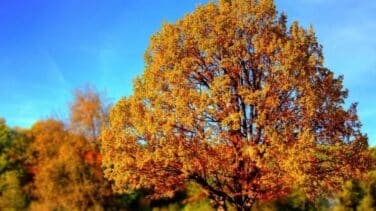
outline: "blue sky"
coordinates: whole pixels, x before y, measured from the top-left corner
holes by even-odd
[[[132,79],[143,71],[143,54],[149,42],[149,37],[160,28],[162,21],[173,22],[194,9],[197,4],[206,2],[206,0],[51,0],[1,0],[0,6],[0,116],[5,118],[10,126],[30,127],[34,121],[53,115],[63,118],[67,116],[67,106],[73,89],[89,83],[94,85],[100,90],[106,90],[109,101],[114,102],[122,96],[132,94]],[[359,102],[358,112],[363,125],[363,131],[369,135],[371,145],[376,145],[376,72],[376,12],[376,0],[276,0],[278,10],[286,12],[290,21],[297,20],[304,26],[314,25],[319,42],[324,45],[325,64],[337,74],[343,74],[345,78],[344,82],[350,93],[347,103],[352,102]]]

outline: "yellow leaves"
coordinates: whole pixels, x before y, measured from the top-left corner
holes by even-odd
[[[113,128],[122,129],[127,124],[128,120],[128,115],[127,115],[129,112],[129,105],[127,99],[123,97],[118,102],[111,110],[109,117],[109,118],[111,122],[111,127]]]
[[[315,55],[310,55],[308,60],[308,64],[313,67],[314,67],[320,64],[317,59]]]
[[[259,158],[260,152],[264,152],[263,151],[262,147],[263,148],[265,147],[258,145],[250,145],[248,144],[244,146],[242,150],[244,154],[248,156],[253,160],[259,160],[256,158]],[[260,164],[259,162],[258,165]],[[260,149],[261,148],[261,151]]]
[[[70,107],[70,121],[72,128],[77,132],[84,135],[93,141],[98,138],[100,130],[105,121],[107,113],[107,107],[104,103],[101,95],[91,87],[87,87],[81,90],[76,90],[74,94],[75,99],[74,100]]]
[[[220,67],[229,71],[230,71],[233,66],[233,61],[232,63],[231,59],[227,58],[223,59],[222,58],[220,65]]]
[[[214,79],[214,80],[211,84],[210,94],[213,99],[215,103],[220,102],[222,103],[227,102],[230,100],[231,94],[230,89],[229,91],[231,81],[230,77],[227,75],[223,75]]]
[[[221,124],[223,127],[227,127],[231,130],[239,130],[240,128],[240,114],[238,113],[233,113],[228,115],[222,120]]]

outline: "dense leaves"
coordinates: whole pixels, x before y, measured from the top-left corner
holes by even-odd
[[[115,194],[111,189],[110,183],[104,179],[101,166],[102,162],[102,156],[100,152],[99,138],[93,135],[99,131],[106,118],[102,109],[105,107],[98,93],[91,89],[77,91],[76,98],[72,105],[72,115],[70,124],[65,124],[59,120],[53,119],[41,120],[36,123],[28,130],[12,129],[6,126],[4,121],[0,120],[0,210],[103,210],[104,208],[117,210],[121,207],[126,208],[138,198],[130,196]],[[95,130],[89,126],[94,124],[85,124],[91,122],[96,124]],[[95,118],[99,112],[102,119]],[[86,122],[85,116],[91,117]],[[78,112],[85,113],[79,117]],[[83,109],[77,111],[78,107]],[[96,106],[87,106],[92,104]]]
[[[0,210],[225,210],[374,210],[376,206],[376,189],[375,150],[369,150],[366,136],[360,132],[361,125],[356,112],[356,103],[346,108],[347,91],[342,84],[343,77],[334,75],[323,63],[322,46],[318,43],[313,28],[305,29],[295,22],[288,26],[286,15],[278,13],[272,0],[220,0],[197,7],[195,11],[174,23],[164,23],[160,31],[153,35],[145,56],[145,72],[134,81],[134,93],[127,98],[122,98],[110,109],[103,96],[90,86],[75,90],[68,123],[54,118],[37,121],[30,129],[9,128],[0,118]]]
[[[152,36],[150,45],[145,55],[146,68],[141,77],[135,80],[133,95],[118,102],[111,111],[109,127],[102,133],[105,175],[115,183],[115,188],[120,192],[143,188],[152,189],[154,197],[172,197],[175,192],[183,190],[187,182],[193,182],[199,185],[214,202],[214,206],[223,206],[227,201],[238,209],[249,209],[258,200],[269,200],[286,195],[297,185],[311,200],[340,189],[343,181],[358,176],[369,168],[370,162],[367,149],[367,138],[361,133],[355,103],[345,110],[344,102],[348,92],[342,87],[342,77],[337,77],[323,65],[322,47],[317,41],[312,28],[305,30],[296,21],[287,27],[285,14],[278,15],[272,0],[222,0],[197,7],[195,11],[173,24],[165,23],[160,31]]]
[[[38,199],[31,204],[31,210],[86,210],[100,205],[106,191],[101,171],[97,169],[95,165],[91,165],[92,161],[87,159],[86,155],[95,151],[85,138],[69,133],[61,122],[54,120],[46,120],[35,124],[32,128],[30,132],[34,141],[31,147],[30,165],[34,175],[33,182],[34,187],[33,194]]]

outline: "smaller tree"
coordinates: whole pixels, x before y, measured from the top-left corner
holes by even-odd
[[[365,194],[364,198],[361,200],[359,206],[356,208],[359,210],[364,210],[364,211],[368,210],[372,210],[376,208],[376,179],[374,174],[372,180],[367,183],[366,184],[364,188],[366,190],[363,190]],[[372,172],[375,173],[376,173],[376,172]]]
[[[341,203],[336,206],[336,210],[347,210],[350,208],[354,210],[365,211],[371,210],[375,210],[376,206],[376,170],[374,165],[372,170],[366,174],[367,179],[360,182],[354,181],[348,181],[344,187],[343,190],[339,196],[339,201]],[[372,156],[375,160],[376,156],[376,148],[371,148]]]
[[[357,209],[365,194],[364,189],[360,181],[348,181],[344,184],[343,189],[343,190],[339,195],[339,204],[338,204],[334,207],[334,211],[351,210],[357,210]]]
[[[0,119],[0,210],[20,210],[25,208],[28,204],[28,200],[29,196],[25,190],[26,185],[28,181],[27,178],[27,173],[25,168],[23,164],[26,157],[25,152],[28,145],[28,141],[23,133],[14,129],[8,127],[3,119]]]
[[[104,97],[100,93],[90,86],[86,86],[85,88],[75,90],[74,95],[74,99],[70,106],[70,125],[72,130],[84,135],[92,141],[97,140],[101,127],[105,124],[107,116],[109,106],[104,104]]]
[[[20,172],[16,170],[10,170],[12,171],[7,171],[1,174],[0,177],[0,210],[21,210],[25,208],[27,204],[27,197],[24,191],[23,191],[21,182],[20,177]]]
[[[63,209],[74,210],[85,210],[101,206],[102,202],[107,190],[104,186],[104,179],[102,173],[97,168],[96,160],[92,154],[95,147],[88,142],[84,136],[71,133],[67,130],[62,122],[52,119],[37,122],[30,131],[30,136],[34,141],[31,146],[31,155],[29,159],[29,163],[34,174],[34,186],[33,193],[36,199],[31,205],[31,210],[59,210]]]

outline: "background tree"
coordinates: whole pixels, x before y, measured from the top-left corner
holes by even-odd
[[[104,97],[91,86],[87,86],[82,89],[76,89],[74,93],[74,99],[70,106],[70,125],[73,130],[81,134],[83,134],[91,140],[97,140],[101,127],[105,124],[107,117],[108,110],[109,106],[104,103]]]
[[[70,122],[69,126],[70,132],[84,136],[87,141],[89,141],[85,153],[84,158],[87,163],[90,164],[91,170],[94,171],[96,176],[101,179],[101,184],[99,184],[103,195],[103,205],[106,209],[117,210],[120,208],[131,206],[138,206],[137,201],[143,195],[140,191],[127,194],[117,194],[112,191],[110,182],[103,177],[102,165],[101,142],[100,137],[98,137],[100,130],[105,127],[108,120],[108,112],[110,105],[104,101],[106,101],[105,95],[96,90],[93,86],[88,85],[83,88],[74,90],[74,99],[70,106]]]
[[[366,181],[363,185],[363,190],[358,191],[361,193],[362,192],[364,193],[364,197],[360,202],[359,207],[358,205],[357,210],[365,211],[369,210],[373,210],[376,209],[376,179],[375,170],[373,170],[372,178],[370,181]]]
[[[360,211],[375,210],[376,206],[376,172],[374,166],[370,172],[365,172],[367,175],[366,179],[361,181],[355,180],[351,181],[347,181],[344,185],[341,192],[337,196],[337,202],[333,208],[333,210],[337,211],[348,210],[358,210]],[[376,158],[376,152],[375,148],[371,148],[373,158]]]
[[[106,176],[115,182],[115,188],[120,191],[127,191],[142,187],[154,190],[153,197],[172,196],[175,192],[183,189],[187,181],[198,183],[217,207],[223,207],[227,201],[239,210],[249,210],[257,200],[268,200],[285,195],[296,185],[312,200],[321,195],[331,194],[340,189],[343,181],[359,175],[368,169],[369,159],[367,148],[367,138],[361,133],[354,103],[347,110],[343,106],[348,93],[342,86],[342,76],[337,77],[323,65],[322,47],[317,41],[312,28],[306,30],[294,22],[288,28],[285,14],[278,15],[272,0],[221,0],[197,7],[195,11],[173,24],[164,23],[161,30],[151,37],[151,43],[145,56],[146,68],[141,77],[135,80],[134,94],[127,99],[120,100],[112,110],[110,116],[110,128],[103,132],[104,167]]]
[[[33,141],[30,150],[29,164],[33,173],[33,194],[36,200],[33,201],[30,208],[32,210],[76,210],[99,209],[106,195],[103,176],[96,168],[97,164],[93,165],[94,159],[87,154],[95,150],[93,146],[82,136],[71,133],[67,130],[62,122],[50,118],[49,120],[41,121],[34,124],[30,131],[30,137]]]
[[[342,192],[339,195],[339,203],[335,206],[333,210],[337,211],[352,210],[358,210],[357,208],[359,205],[364,196],[364,189],[362,188],[362,184],[358,181],[348,181],[344,184]]]
[[[24,209],[27,207],[29,200],[29,196],[28,192],[26,188],[28,175],[25,167],[24,162],[26,158],[25,153],[29,142],[26,138],[23,132],[15,130],[10,128],[5,124],[5,120],[0,118],[0,210],[19,210]]]

